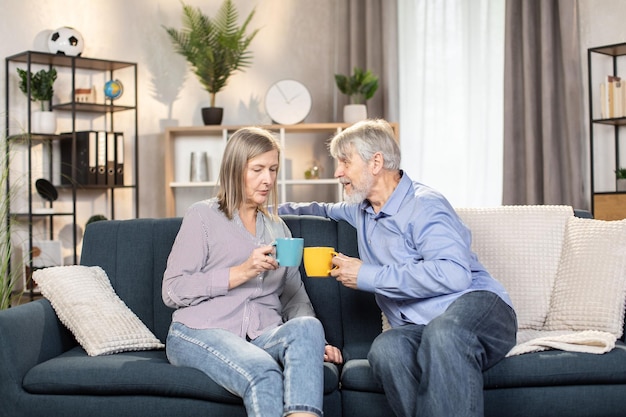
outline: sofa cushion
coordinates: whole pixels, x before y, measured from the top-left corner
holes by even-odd
[[[346,362],[342,370],[341,377],[342,389],[357,391],[372,392],[376,392],[380,393],[384,392],[382,386],[375,378],[368,360],[366,359],[353,359]]]
[[[484,373],[484,389],[525,387],[541,387],[588,384],[626,384],[626,345],[622,342],[618,342],[614,350],[602,355],[597,355],[585,353],[567,352],[553,350],[528,354],[506,358]],[[343,368],[341,376],[342,389],[348,390],[380,393],[384,392],[382,386],[376,381],[368,361],[364,359],[347,361]]]
[[[616,221],[608,221],[574,218],[568,220],[563,250],[552,295],[550,307],[544,329],[549,330],[572,330],[576,331],[593,330],[608,332],[619,338],[623,332],[626,295],[626,220]]]
[[[79,346],[57,357],[37,365],[28,372],[23,381],[23,386],[26,391],[36,394],[75,395],[152,395],[174,397],[182,397],[221,402],[241,403],[240,399],[220,386],[200,371],[189,367],[177,367],[170,364],[164,351],[155,351],[128,352],[112,355],[90,357]],[[337,367],[331,364],[325,364],[324,377],[324,394],[330,393],[338,389],[339,377]]]
[[[507,357],[484,373],[484,384],[486,389],[499,388],[560,386],[565,385],[626,384],[626,345],[622,342],[618,341],[614,349],[602,355],[554,350],[530,353],[517,356]]]
[[[316,314],[324,327],[327,342],[341,348],[343,344],[342,323],[337,318],[341,316],[340,305],[339,284],[335,279],[309,278],[301,264],[300,269],[303,282]],[[303,216],[287,215],[282,217],[294,237],[305,237],[304,243],[305,247],[320,246],[338,247],[337,236],[337,222],[329,219],[313,216]]]
[[[181,224],[182,218],[152,219],[139,219],[102,221],[90,223],[86,228],[81,256],[81,264],[91,266],[100,266],[105,270],[115,291],[124,302],[161,341],[165,341],[171,320],[173,310],[164,304],[161,297],[161,284],[168,256]]]
[[[82,347],[92,356],[116,353],[126,351],[157,349],[165,347],[148,329],[115,293],[105,272],[99,267],[74,266],[52,267],[33,272],[33,279],[39,286],[43,295],[50,301],[59,319],[73,334]]]
[[[55,358],[42,363],[31,369],[24,378],[23,385],[27,392],[38,394],[73,395],[154,395],[177,396],[226,402],[240,402],[239,398],[231,394],[196,369],[170,365],[164,351],[151,351],[131,352],[95,357],[88,356],[83,349],[77,347]]]
[[[573,217],[573,209],[568,206],[501,206],[490,208],[457,208],[457,212],[472,232],[472,249],[477,254],[480,261],[494,277],[503,284],[509,293],[517,313],[519,329],[542,329],[550,306],[550,296],[559,263],[562,248],[565,226],[568,219]]]

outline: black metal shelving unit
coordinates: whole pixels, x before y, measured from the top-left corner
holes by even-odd
[[[602,59],[608,60],[612,73],[603,75],[620,76],[619,65],[620,56],[626,58],[626,43],[615,44],[589,48],[587,55],[588,60],[589,126],[590,183],[591,197],[591,210],[595,217],[607,220],[615,220],[619,218],[626,218],[626,192],[617,191],[617,178],[615,182],[615,190],[601,191],[596,190],[595,183],[596,174],[594,157],[595,153],[595,141],[603,138],[598,138],[595,131],[598,126],[613,126],[611,137],[614,154],[614,170],[621,168],[620,153],[620,129],[626,125],[626,117],[605,118],[594,113],[594,104],[600,101],[599,86],[593,76],[594,63],[598,65],[597,60]],[[621,75],[626,76],[626,71]],[[625,77],[622,82],[626,82]]]
[[[45,229],[52,241],[54,234],[54,218],[58,216],[71,217],[74,244],[73,263],[78,263],[77,248],[77,197],[79,193],[90,190],[109,194],[111,218],[115,217],[115,190],[120,189],[130,189],[134,191],[133,200],[135,217],[139,217],[138,162],[137,63],[60,55],[33,51],[26,51],[5,58],[6,83],[5,88],[5,159],[10,165],[12,145],[22,143],[27,149],[27,171],[25,176],[28,198],[28,209],[24,212],[10,211],[5,225],[10,232],[12,220],[28,225],[29,254],[33,252],[33,223],[46,220]],[[126,161],[132,164],[132,179],[129,183],[108,185],[88,184],[80,184],[76,181],[77,175],[77,116],[85,114],[105,117],[106,132],[115,132],[115,115],[119,112],[134,112],[132,126],[125,126],[125,140],[131,139],[133,143],[132,158]],[[52,67],[66,71],[71,79],[71,98],[68,102],[49,103],[52,111],[71,114],[71,130],[62,134],[38,134],[33,131],[30,79],[27,83],[26,126],[20,131],[11,131],[11,112],[16,108],[11,103],[11,95],[18,87],[10,75],[18,68],[25,69],[29,74],[39,69]],[[71,178],[68,184],[53,184],[60,190],[71,190],[71,210],[40,214],[33,211],[33,197],[32,146],[41,143],[48,149],[48,170],[51,182],[55,169],[52,159],[52,144],[57,141],[71,141]],[[132,91],[125,90],[125,94],[133,94],[130,105],[118,105],[112,100],[101,99],[97,102],[79,102],[75,99],[77,73],[103,74],[113,81],[120,70],[125,74],[132,73]],[[33,256],[28,256],[27,267],[33,271]],[[11,182],[7,177],[5,194],[9,197]],[[32,299],[34,295],[32,284],[28,290]]]

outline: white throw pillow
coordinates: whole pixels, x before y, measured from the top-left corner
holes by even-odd
[[[606,221],[589,219],[571,218],[567,224],[564,245],[552,295],[551,304],[544,330],[591,330],[606,331],[620,338],[623,332],[625,302],[626,298],[626,220],[614,221]]]
[[[52,267],[35,271],[32,278],[39,286],[43,295],[49,300],[62,323],[73,333],[79,343],[90,356],[110,354],[127,351],[159,349],[165,347],[115,293],[103,268],[74,265],[72,266]]]
[[[528,329],[542,330],[550,307],[550,296],[559,264],[567,219],[573,218],[573,209],[569,206],[529,205],[521,206],[503,206],[487,208],[456,208],[457,212],[472,232],[472,249],[492,276],[504,285],[511,298],[518,317],[519,330]]]

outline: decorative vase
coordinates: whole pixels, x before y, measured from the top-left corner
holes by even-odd
[[[191,152],[190,171],[190,182],[204,182],[209,181],[208,160],[208,156],[207,152],[193,151],[195,152]]]
[[[202,111],[202,118],[205,125],[220,125],[222,121],[223,115],[223,108],[219,107],[206,107],[201,109]]]
[[[33,133],[48,134],[56,134],[56,118],[55,114],[51,111],[37,111],[33,113],[32,120],[32,124],[31,128]]]
[[[617,179],[617,191],[620,192],[626,192],[626,179]]]
[[[365,104],[350,104],[344,106],[343,117],[345,123],[355,123],[367,119],[367,108]]]

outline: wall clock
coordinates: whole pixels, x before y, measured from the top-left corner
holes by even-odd
[[[295,80],[285,79],[277,82],[272,85],[267,92],[265,98],[265,107],[267,113],[276,124],[290,125],[302,122],[310,112],[312,104],[311,94],[305,85]]]

